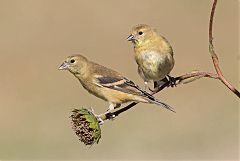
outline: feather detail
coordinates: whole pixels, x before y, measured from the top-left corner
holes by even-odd
[[[140,96],[144,99],[151,103],[153,103],[161,106],[162,107],[167,109],[173,112],[175,112],[173,108],[170,106],[158,100],[153,96],[149,93],[143,90],[137,85],[132,81],[124,77],[121,78],[109,77],[98,76],[96,79],[98,80],[101,86],[115,90],[130,94]]]

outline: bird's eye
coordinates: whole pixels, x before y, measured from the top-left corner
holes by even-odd
[[[141,35],[144,33],[141,31],[139,31],[138,34]]]
[[[74,63],[75,61],[76,60],[72,59],[71,58],[70,63]]]

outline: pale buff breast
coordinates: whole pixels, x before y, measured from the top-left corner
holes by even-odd
[[[169,54],[159,54],[159,53],[155,51],[150,51],[152,52],[146,52],[138,55],[136,59],[137,63],[141,66],[139,66],[139,73],[141,77],[145,77],[143,79],[147,81],[153,80],[154,81],[160,80],[164,78],[165,76],[169,74],[173,67],[174,63],[173,57]],[[143,65],[140,65],[141,63]]]

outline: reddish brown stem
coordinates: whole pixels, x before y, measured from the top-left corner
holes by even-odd
[[[226,86],[236,95],[240,98],[240,94],[238,90],[232,85],[227,81],[222,72],[219,65],[219,61],[216,53],[214,49],[213,42],[213,23],[215,11],[217,3],[217,0],[214,0],[212,7],[211,12],[209,23],[209,51],[211,55],[215,70],[216,70],[218,76],[222,83]]]

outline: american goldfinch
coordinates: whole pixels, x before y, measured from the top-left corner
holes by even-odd
[[[121,104],[129,102],[140,102],[147,103],[156,104],[169,110],[174,111],[171,107],[166,104],[161,102],[156,99],[151,95],[145,91],[142,90],[130,80],[115,71],[93,62],[89,60],[85,57],[81,55],[74,55],[68,57],[62,64],[59,68],[59,70],[67,70],[71,72],[80,82],[85,89],[90,93],[108,102],[109,103],[108,112],[110,112],[116,108],[120,107]]]
[[[173,77],[167,76],[173,68],[174,65],[173,50],[170,44],[167,40],[167,39],[160,35],[153,29],[149,26],[145,24],[141,24],[134,27],[133,28],[130,35],[127,40],[132,42],[134,47],[134,52],[135,52],[134,56],[136,61],[138,65],[138,72],[141,77],[144,81],[146,88],[148,82],[153,81],[154,83],[154,89],[162,80],[166,79],[166,75],[173,84],[174,82]]]

